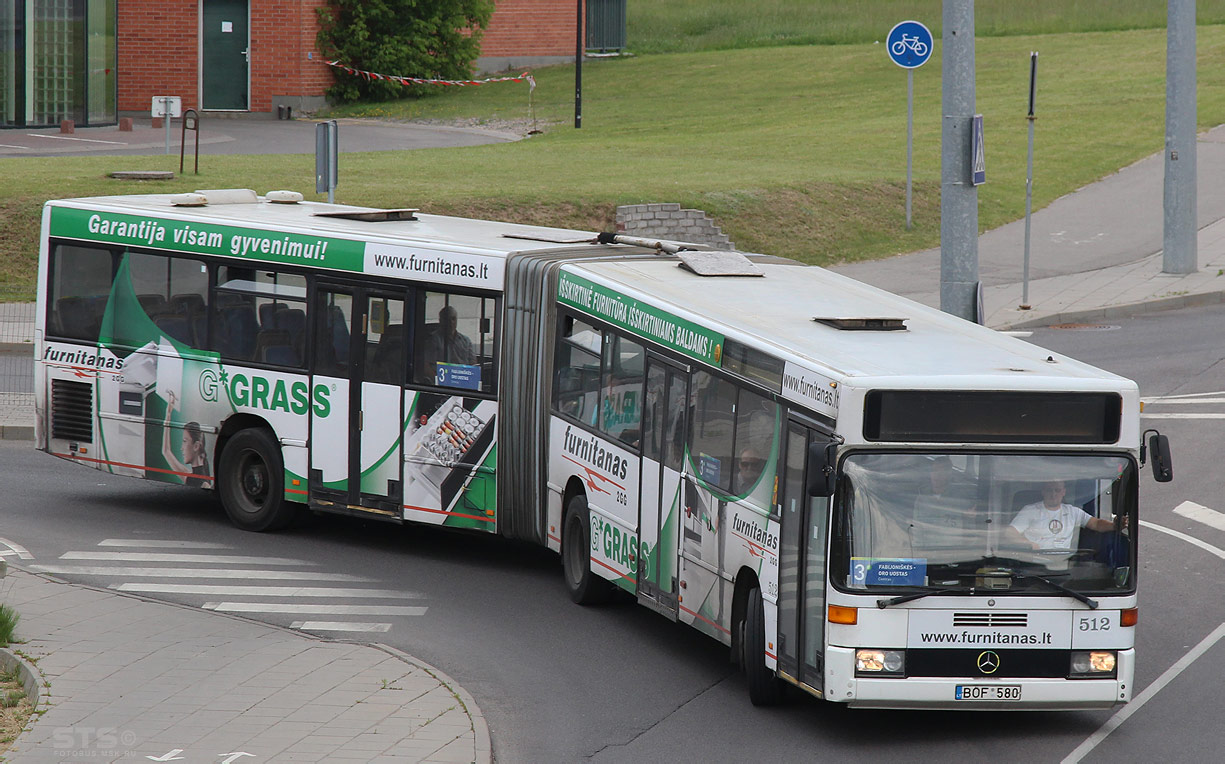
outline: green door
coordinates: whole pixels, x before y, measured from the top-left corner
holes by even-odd
[[[248,63],[249,59],[248,0],[203,0],[202,25],[202,108],[212,110],[248,110]]]

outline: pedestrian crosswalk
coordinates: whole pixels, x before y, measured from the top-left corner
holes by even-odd
[[[316,564],[300,559],[246,555],[225,544],[168,539],[106,539],[95,545],[101,549],[67,551],[55,563],[31,565],[32,570],[53,575],[97,577],[112,581],[107,588],[122,592],[175,597],[210,611],[255,615],[347,616],[364,618],[351,620],[297,620],[290,623],[291,628],[316,633],[384,633],[392,629],[392,623],[372,619],[380,617],[414,617],[426,614],[425,595],[418,592],[361,586],[375,581],[359,576],[315,570]]]
[[[1142,418],[1154,420],[1159,419],[1176,420],[1202,420],[1225,419],[1225,391],[1148,397],[1142,398]],[[1168,411],[1167,407],[1174,407]]]

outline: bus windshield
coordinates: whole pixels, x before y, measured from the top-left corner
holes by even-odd
[[[832,579],[848,591],[940,591],[944,593],[1031,593],[1058,596],[1060,588],[1083,594],[1118,594],[1134,591],[1136,501],[1136,470],[1133,460],[1121,455],[1052,455],[961,453],[855,453],[843,461],[831,555]]]

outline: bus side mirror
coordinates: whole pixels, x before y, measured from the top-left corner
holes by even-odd
[[[836,482],[835,473],[837,442],[827,442],[823,443],[814,443],[809,446],[807,473],[807,491],[810,496],[819,497],[829,497],[833,495]]]
[[[1155,432],[1149,439],[1149,455],[1151,459],[1154,479],[1158,482],[1169,482],[1173,479],[1171,454],[1168,437]]]

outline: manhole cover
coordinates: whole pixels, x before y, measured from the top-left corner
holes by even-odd
[[[1059,330],[1100,331],[1105,331],[1116,330],[1120,328],[1118,325],[1096,324],[1084,323],[1064,323],[1051,325],[1047,328]]]

